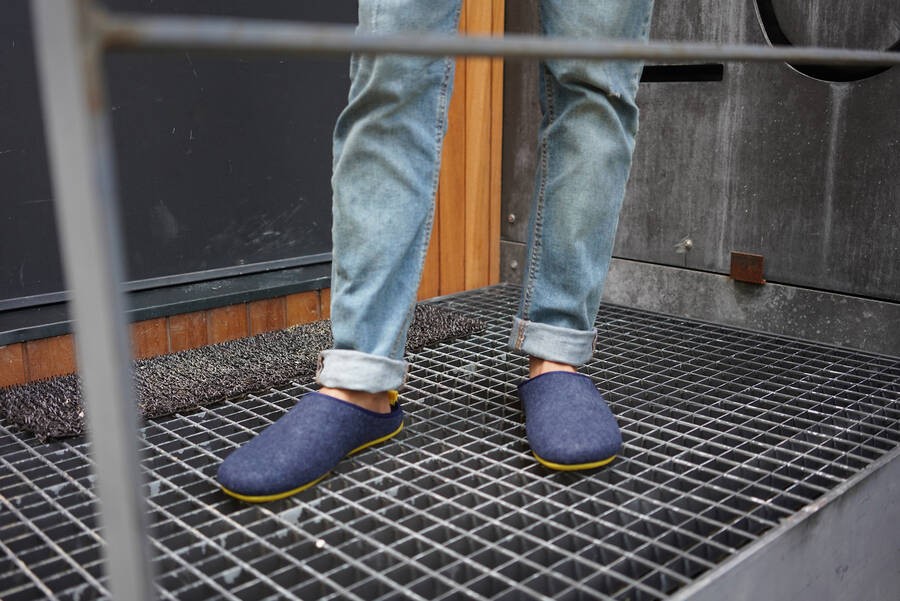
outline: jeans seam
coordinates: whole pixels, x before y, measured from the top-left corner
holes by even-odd
[[[550,70],[544,65],[542,66],[545,72],[544,83],[547,106],[548,123],[541,141],[541,177],[536,202],[534,227],[532,233],[532,245],[526,284],[521,313],[523,319],[528,319],[529,308],[540,263],[540,251],[545,194],[548,175],[549,132],[555,121],[556,116]]]
[[[418,253],[418,264],[415,281],[421,281],[424,268],[424,264],[432,233],[435,209],[435,198],[439,184],[440,176],[440,166],[441,151],[445,129],[447,103],[447,93],[450,82],[450,76],[453,71],[454,57],[446,57],[445,62],[445,69],[438,97],[435,136],[435,154],[436,158],[433,165],[432,186],[430,198],[430,207],[425,226],[425,234]],[[398,334],[391,349],[391,357],[396,356],[403,341],[407,330],[412,320],[408,317],[404,326]],[[412,308],[417,302],[413,299]]]
[[[396,358],[399,350],[400,350],[400,344],[404,337],[402,334],[408,331],[414,317],[415,300],[414,299],[408,310],[406,319],[405,319],[400,333],[391,349],[390,358]]]
[[[521,350],[523,345],[526,331],[526,321],[520,320],[518,325],[518,329],[516,341],[515,346],[515,350]]]

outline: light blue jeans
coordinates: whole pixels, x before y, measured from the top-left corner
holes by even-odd
[[[359,55],[351,57],[349,102],[336,123],[333,152],[333,254],[330,306],[335,348],[320,354],[317,380],[320,385],[373,392],[401,388],[408,370],[403,354],[432,227],[442,144],[447,127],[447,110],[452,90],[454,63],[452,58]],[[593,328],[609,263],[638,125],[638,110],[634,101],[642,63],[620,61],[548,60],[540,64],[541,125],[528,248],[528,260],[518,314],[514,317],[508,346],[521,353],[578,366],[592,357],[596,332]],[[552,36],[626,38],[646,41],[653,0],[540,0],[542,32]],[[420,31],[454,33],[458,27],[462,0],[359,0],[359,31],[382,33]]]

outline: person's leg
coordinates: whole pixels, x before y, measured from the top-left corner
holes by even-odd
[[[442,143],[447,124],[446,115],[452,89],[454,60],[450,58],[368,55],[354,57],[351,67],[352,82],[349,103],[338,119],[334,139],[334,209],[331,308],[334,349],[322,353],[317,381],[325,392],[379,411],[387,407],[384,392],[402,386],[407,367],[403,354],[432,225]],[[462,0],[425,3],[414,0],[364,0],[360,2],[360,31],[380,33],[420,31],[456,32]]]
[[[539,158],[531,216],[527,266],[518,313],[514,318],[508,346],[531,357],[530,374],[533,378],[547,372],[573,371],[591,357],[596,333],[593,328],[609,263],[638,125],[638,110],[634,101],[642,65],[634,61],[560,60],[549,60],[540,65],[540,96],[543,118],[540,129]],[[543,33],[556,36],[647,39],[653,0],[540,0]],[[563,383],[561,376],[543,380],[543,396],[549,393],[548,382]]]
[[[590,358],[595,334],[593,328],[610,259],[638,124],[638,110],[634,100],[642,64],[634,61],[602,61],[548,60],[540,66],[542,120],[539,141],[539,160],[531,214],[528,259],[522,295],[509,342],[513,348],[533,356],[571,365],[581,365]],[[540,4],[543,33],[558,36],[647,39],[652,0],[542,0]]]
[[[403,413],[395,399],[407,373],[403,353],[431,230],[442,143],[445,131],[454,69],[453,58],[360,55],[352,57],[349,102],[336,123],[334,138],[331,314],[334,348],[321,354],[316,380],[323,388],[308,394],[275,423],[225,459],[217,475],[224,492],[245,501],[258,502],[284,498],[315,484],[347,455],[394,436],[403,427]],[[359,0],[359,31],[369,33],[430,31],[453,32],[458,28],[461,0],[424,3],[417,0]]]

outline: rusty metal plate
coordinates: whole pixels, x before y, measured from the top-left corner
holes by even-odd
[[[731,256],[730,277],[738,281],[760,284],[764,284],[763,273],[763,261],[764,257],[761,255],[732,251]]]

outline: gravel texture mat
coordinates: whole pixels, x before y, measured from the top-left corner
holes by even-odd
[[[192,409],[218,401],[279,385],[294,379],[306,380],[314,378],[318,352],[332,347],[331,321],[325,320],[312,323],[134,362],[135,385],[140,414],[150,419]],[[84,432],[85,418],[78,375],[72,374],[0,390],[0,410],[7,420],[43,440],[76,436]],[[407,338],[406,352],[414,352],[441,341],[450,340],[485,330],[485,322],[430,304],[418,304]]]

